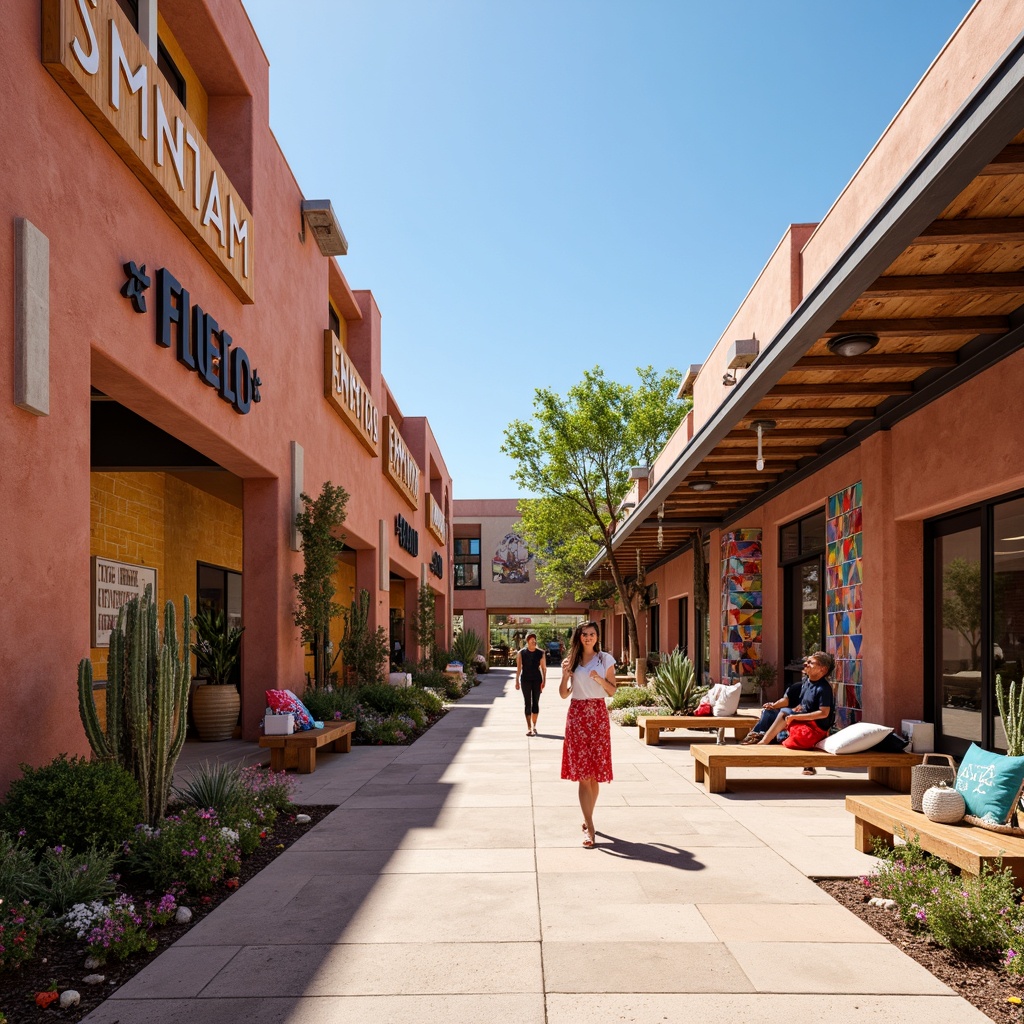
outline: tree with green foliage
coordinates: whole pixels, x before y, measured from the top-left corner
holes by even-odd
[[[421,649],[420,667],[426,669],[432,667],[434,653],[436,646],[436,605],[434,593],[426,583],[420,585],[418,593],[416,616],[412,626],[414,636]]]
[[[314,499],[304,492],[299,496],[304,508],[296,515],[295,525],[301,536],[305,572],[293,576],[297,599],[294,621],[299,629],[302,643],[309,644],[314,658],[313,686],[316,690],[324,688],[330,657],[330,621],[341,613],[343,607],[333,600],[335,593],[334,579],[338,556],[344,548],[344,535],[336,536],[334,531],[344,522],[349,495],[343,488],[325,480],[320,496]]]
[[[502,449],[517,465],[511,479],[538,497],[519,502],[523,533],[529,546],[538,553],[538,575],[541,593],[552,603],[568,592],[580,601],[592,603],[616,596],[626,617],[630,649],[635,654],[639,649],[633,601],[643,577],[643,566],[632,578],[621,573],[611,549],[615,532],[625,516],[620,505],[630,489],[630,468],[651,465],[689,408],[689,403],[675,398],[680,374],[672,368],[659,375],[651,366],[637,369],[639,384],[621,384],[608,380],[597,365],[562,397],[547,388],[536,389],[532,421],[515,420],[506,428]],[[612,578],[612,587],[586,579],[586,566],[601,552],[606,556]],[[638,660],[637,673],[641,679],[645,668]]]
[[[946,566],[943,575],[942,621],[943,628],[955,630],[962,636],[970,648],[970,661],[972,670],[980,666],[981,620],[981,561],[954,557]]]

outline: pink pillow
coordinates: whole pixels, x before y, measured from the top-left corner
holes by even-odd
[[[290,690],[271,689],[266,691],[266,700],[268,708],[279,714],[292,713],[295,717],[295,725],[297,730],[308,730],[314,728],[314,719],[298,697]]]

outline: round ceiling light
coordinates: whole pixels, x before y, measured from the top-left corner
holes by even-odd
[[[708,492],[716,486],[716,482],[705,475],[705,477],[689,482],[690,489],[699,492]]]
[[[878,335],[870,333],[848,333],[829,339],[826,347],[835,354],[845,357],[851,358],[862,355],[874,348],[879,342]]]

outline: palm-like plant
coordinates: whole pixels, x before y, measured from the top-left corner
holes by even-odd
[[[483,641],[473,630],[465,630],[453,639],[451,651],[452,655],[467,668],[472,668],[476,654],[481,652]]]
[[[695,709],[708,688],[698,685],[693,663],[677,648],[668,655],[664,656],[657,668],[652,679],[654,691],[666,702],[673,714],[689,714]]]
[[[190,648],[197,659],[199,667],[207,673],[211,684],[230,684],[232,672],[240,657],[241,638],[245,627],[227,628],[223,611],[214,612],[208,609],[198,611],[193,620],[197,638]]]

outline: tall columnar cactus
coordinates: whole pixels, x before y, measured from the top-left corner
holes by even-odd
[[[162,644],[157,628],[157,610],[148,585],[142,597],[131,600],[121,607],[116,628],[111,633],[108,663],[106,729],[101,728],[92,689],[93,675],[91,661],[85,658],[79,663],[79,710],[88,740],[97,757],[117,761],[133,774],[138,782],[149,825],[155,825],[165,814],[174,768],[185,739],[191,666],[188,652],[191,640],[190,599],[184,597],[184,659],[180,654],[173,602],[166,602]]]
[[[1004,694],[1001,677],[997,674],[995,687],[998,707],[1007,739],[1007,754],[1011,756],[1021,756],[1024,752],[1024,684],[1011,679],[1007,694]]]

